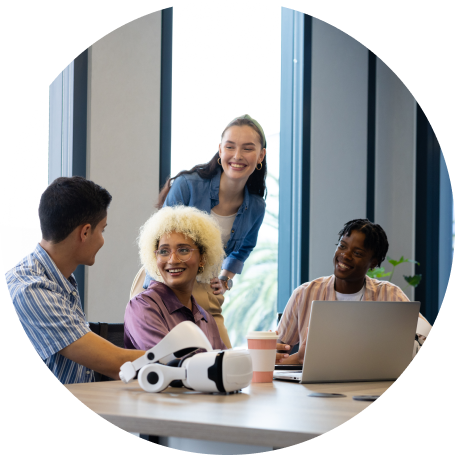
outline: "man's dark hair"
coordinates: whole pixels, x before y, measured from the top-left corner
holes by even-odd
[[[112,199],[112,197],[108,191],[95,183],[82,177],[76,176],[74,177],[60,177],[54,180],[47,188],[44,192],[41,197],[38,211],[43,239],[54,243],[58,243],[65,239],[74,229],[83,224],[91,224],[91,228],[94,229],[102,219],[106,217],[107,213],[107,209]]]
[[[340,241],[342,236],[350,236],[351,232],[355,230],[365,233],[365,239],[364,244],[365,248],[373,250],[373,257],[377,259],[379,267],[386,257],[389,246],[388,240],[385,232],[379,224],[375,224],[366,219],[356,219],[346,223],[343,229],[338,233]]]

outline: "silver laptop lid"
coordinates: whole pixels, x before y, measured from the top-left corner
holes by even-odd
[[[395,380],[411,362],[419,310],[421,302],[385,302],[363,301],[314,301],[311,310],[307,343],[303,366],[301,383]]]

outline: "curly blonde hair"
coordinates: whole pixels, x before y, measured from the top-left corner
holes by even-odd
[[[160,238],[164,235],[174,232],[181,233],[193,240],[205,260],[203,272],[197,275],[197,281],[204,283],[209,283],[210,279],[219,275],[225,254],[222,243],[220,230],[216,221],[208,214],[193,207],[179,205],[172,207],[165,207],[152,215],[140,229],[140,234],[137,240],[141,262],[149,273],[158,281],[163,281],[158,269],[155,251],[158,247]]]

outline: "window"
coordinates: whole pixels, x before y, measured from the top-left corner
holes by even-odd
[[[455,206],[453,203],[452,208],[452,256],[455,248]]]
[[[278,198],[280,111],[280,56],[281,10],[279,6],[262,8],[259,20],[254,20],[257,15],[256,8],[244,4],[240,15],[239,10],[229,5],[220,10],[220,6],[216,4],[216,13],[211,11],[212,6],[204,5],[204,15],[192,5],[183,5],[173,8],[172,131],[171,175],[209,161],[217,151],[221,133],[232,119],[243,114],[249,114],[260,122],[266,135],[268,175],[267,213],[260,231],[257,245],[246,262],[243,273],[235,277],[232,291],[225,293],[223,313],[232,344],[237,347],[246,344],[245,335],[250,330],[267,330],[274,326],[276,317],[278,230]],[[217,17],[217,21],[205,21],[206,16]]]
[[[10,159],[3,186],[2,196],[0,232],[3,268],[4,274],[13,267],[23,258],[32,252],[37,244],[41,239],[41,232],[38,215],[38,208],[41,195],[48,185],[48,152],[49,130],[49,89],[45,90],[29,115],[16,142]]]

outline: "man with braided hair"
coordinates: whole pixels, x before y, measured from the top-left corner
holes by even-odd
[[[332,301],[337,300],[354,301],[358,300],[373,301],[410,301],[399,287],[389,282],[372,279],[367,276],[368,270],[380,266],[386,256],[389,246],[386,234],[379,224],[375,224],[366,219],[357,219],[347,222],[340,232],[333,259],[334,275],[319,278],[303,284],[294,290],[287,304],[278,328],[279,342],[293,346],[299,342],[300,347],[298,352],[290,356],[281,363],[303,363],[311,307],[311,303],[316,300],[323,300]],[[418,340],[415,347],[414,354],[426,338],[418,333]],[[428,322],[420,315],[423,321]]]

